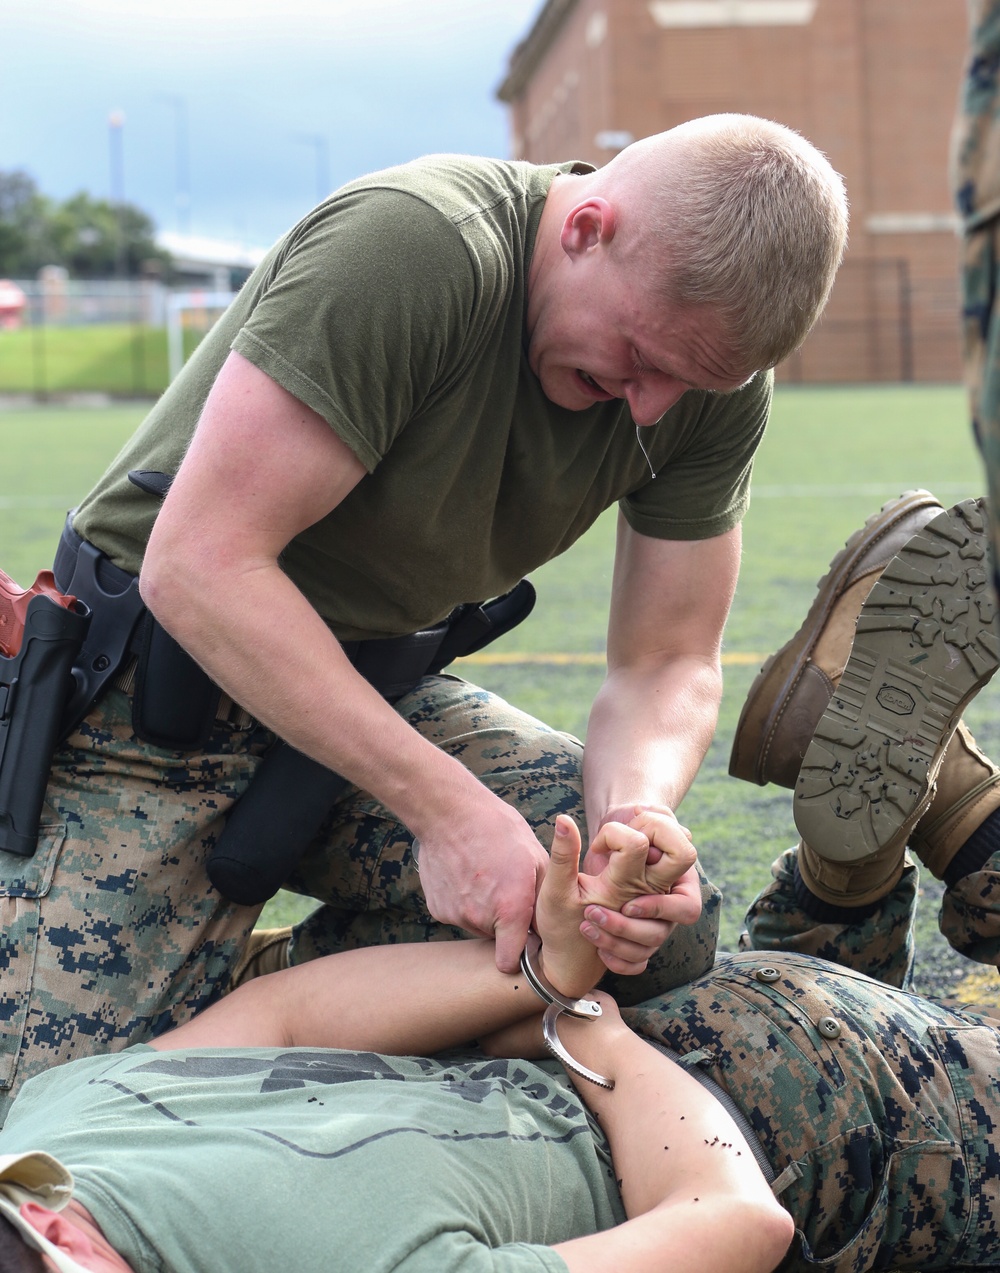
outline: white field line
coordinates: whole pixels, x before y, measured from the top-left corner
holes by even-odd
[[[756,499],[799,498],[846,498],[860,496],[870,497],[883,502],[900,494],[906,488],[900,485],[898,489],[884,483],[863,485],[819,485],[815,484],[751,485],[751,502]],[[951,495],[961,498],[975,498],[982,492],[963,483],[934,483],[932,493],[938,496]]]

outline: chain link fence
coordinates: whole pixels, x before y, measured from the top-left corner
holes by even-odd
[[[177,293],[156,280],[83,282],[70,280],[53,270],[38,280],[10,282],[0,293],[0,395],[26,395],[42,402],[68,395],[95,393],[118,398],[149,399],[159,395],[231,298],[229,294],[193,291]]]
[[[25,395],[44,401],[67,395],[94,393],[124,398],[151,398],[159,395],[232,296],[207,290],[177,293],[156,280],[89,282],[71,281],[52,270],[36,281],[16,282],[25,302],[16,314],[0,298],[0,395]],[[825,314],[801,349],[778,368],[778,380],[791,383],[955,382],[961,378],[957,270],[913,279],[907,258],[849,258],[842,267]]]

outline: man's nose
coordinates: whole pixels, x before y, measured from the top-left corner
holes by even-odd
[[[626,390],[626,396],[634,422],[639,426],[654,425],[683,395],[688,386],[678,381],[670,380],[656,385],[647,383],[633,384]]]

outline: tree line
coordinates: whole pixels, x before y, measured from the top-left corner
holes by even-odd
[[[155,244],[155,224],[149,216],[135,205],[98,199],[82,191],[61,202],[42,194],[33,178],[23,170],[0,171],[0,278],[33,279],[44,266],[63,266],[76,279],[136,278],[146,276],[169,277],[171,257]]]

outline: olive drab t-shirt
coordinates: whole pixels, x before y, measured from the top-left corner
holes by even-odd
[[[641,449],[627,405],[617,400],[570,412],[547,400],[527,361],[527,279],[534,239],[547,191],[556,174],[587,170],[571,163],[544,167],[461,156],[433,156],[350,183],[317,207],[273,248],[77,513],[75,528],[124,568],[137,572],[158,504],[126,479],[129,468],[176,472],[212,382],[232,348],[324,418],[364,465],[368,473],[333,512],[292,541],[281,558],[283,567],[341,639],[400,635],[436,623],[460,603],[496,596],[571,544],[614,502],[638,532],[667,540],[718,536],[739,523],[748,502],[751,463],[768,415],[772,381],[765,372],[731,395],[688,391],[657,425],[643,429]]]
[[[0,1153],[44,1149],[73,1174],[75,1196],[134,1270],[182,1273],[244,1273],[248,1269],[320,1270],[329,1273],[563,1273],[567,1266],[551,1245],[618,1225],[625,1219],[606,1142],[556,1063],[497,1059],[434,1060],[320,1049],[198,1049],[161,1052],[139,1045],[110,1056],[93,1056],[45,1071],[25,1084],[0,1135]]]

